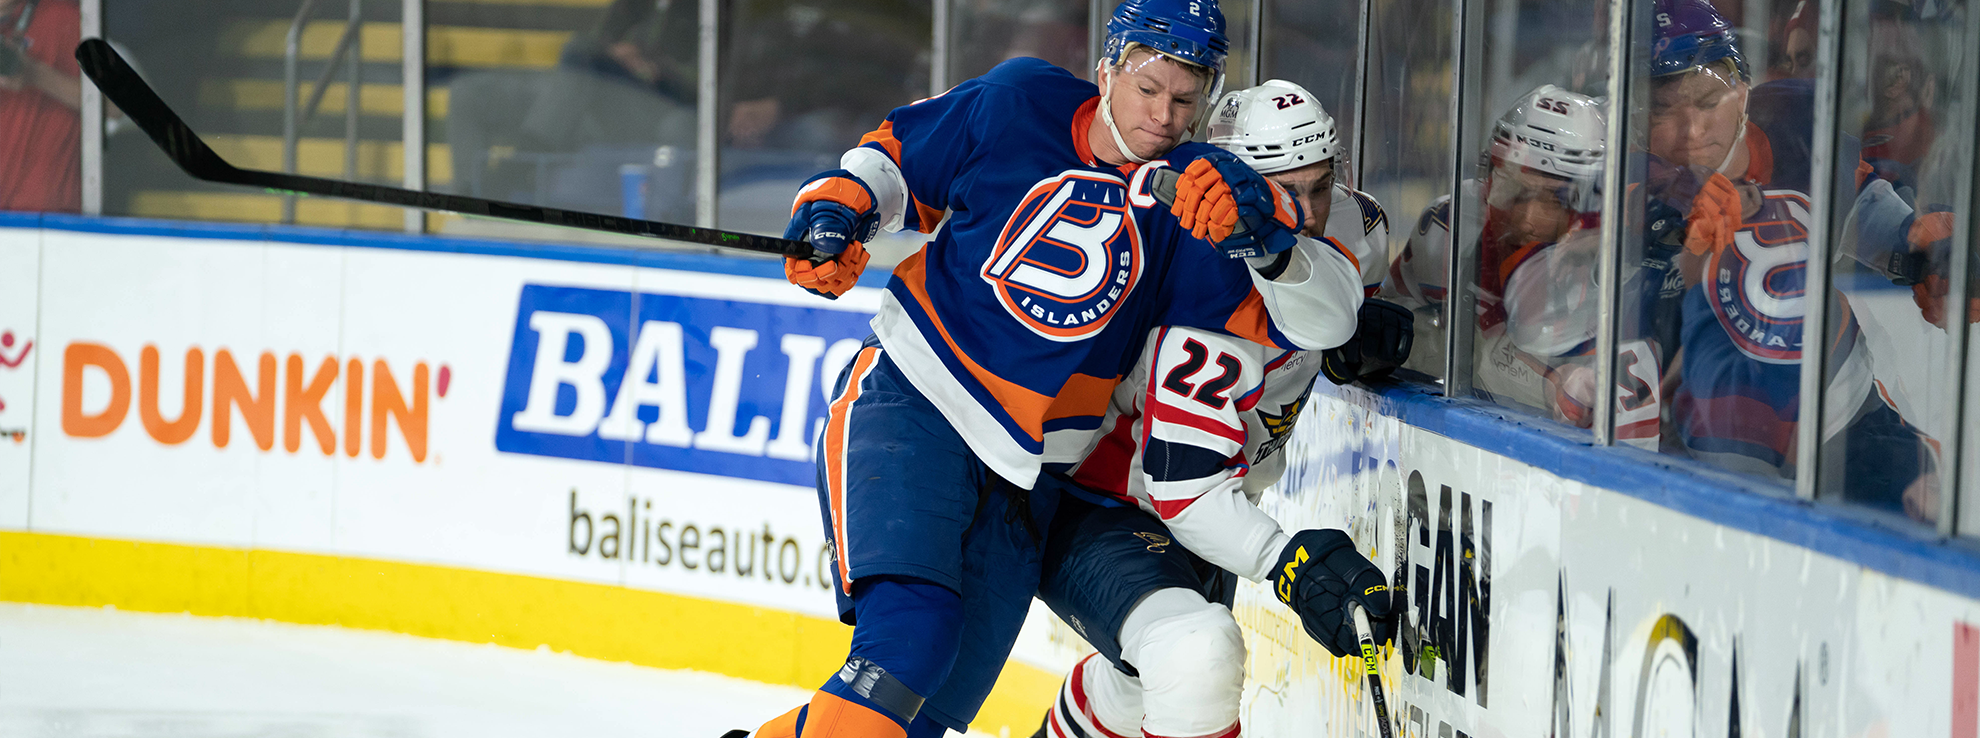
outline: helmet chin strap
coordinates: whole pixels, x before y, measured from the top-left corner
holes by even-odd
[[[1136,164],[1145,164],[1152,161],[1136,155],[1125,141],[1111,113],[1111,92],[1115,82],[1116,71],[1108,61],[1101,61],[1102,69],[1106,75],[1106,83],[1103,88],[1100,104],[1100,116],[1121,154],[1130,162]]]
[[[1748,115],[1742,111],[1737,134],[1724,159],[1716,170],[1730,177],[1733,173],[1726,171],[1726,167],[1730,166],[1743,144],[1748,122]],[[1738,173],[1743,177],[1744,173]]]

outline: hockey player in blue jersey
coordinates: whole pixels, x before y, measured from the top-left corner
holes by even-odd
[[[1283,449],[1320,373],[1339,383],[1399,362],[1408,353],[1409,313],[1400,307],[1369,300],[1363,307],[1361,329],[1347,347],[1321,352],[1283,350],[1203,329],[1164,326],[1150,331],[1136,366],[1114,392],[1102,430],[1070,475],[1040,479],[1066,491],[1048,537],[1039,597],[1098,650],[1075,666],[1035,738],[1236,737],[1245,664],[1245,640],[1230,609],[1236,578],[1269,583],[1310,635],[1338,657],[1356,650],[1347,608],[1350,601],[1365,608],[1379,642],[1387,639],[1394,611],[1384,575],[1340,529],[1285,530],[1255,504],[1286,469]],[[1340,140],[1333,121],[1303,87],[1277,80],[1229,95],[1217,106],[1208,141],[1232,151],[1267,177],[1306,198],[1310,213],[1303,235],[1339,243],[1366,265],[1370,284],[1384,275],[1388,220],[1374,198],[1332,180]]]
[[[1668,184],[1674,182],[1689,215],[1682,261],[1688,289],[1682,304],[1678,382],[1672,396],[1671,421],[1676,441],[1687,454],[1727,468],[1784,479],[1793,476],[1796,427],[1802,419],[1821,423],[1824,441],[1848,430],[1852,456],[1881,460],[1873,478],[1851,479],[1852,496],[1872,488],[1901,488],[1917,471],[1918,442],[1883,402],[1875,399],[1867,353],[1855,349],[1859,328],[1845,302],[1831,301],[1829,351],[1827,418],[1801,418],[1800,381],[1806,263],[1811,213],[1814,89],[1807,79],[1787,79],[1750,87],[1748,68],[1731,25],[1705,0],[1657,0],[1648,146],[1652,161],[1650,197],[1671,200]],[[1839,239],[1861,260],[1882,263],[1889,252],[1924,247],[1945,237],[1947,213],[1918,213],[1870,173],[1847,140],[1836,175],[1836,191],[1854,197],[1857,215]]]
[[[818,448],[820,501],[833,549],[841,620],[855,626],[849,658],[810,701],[758,730],[763,736],[921,736],[966,729],[1001,669],[1036,587],[1039,537],[1057,502],[1050,492],[1028,494],[1041,470],[1074,462],[1100,425],[1112,390],[1132,365],[1149,328],[1161,325],[1201,326],[1281,348],[1322,349],[1351,337],[1363,282],[1355,257],[1326,242],[1298,238],[1303,205],[1225,151],[1185,141],[1217,90],[1227,46],[1221,13],[1210,0],[1129,0],[1115,10],[1096,86],[1036,59],[1016,59],[944,93],[897,109],[834,169],[809,181],[799,192],[789,234],[814,244],[816,259],[787,261],[787,275],[800,286],[830,296],[848,289],[864,264],[863,243],[881,228],[914,227],[937,236],[894,270],[873,325],[876,334],[842,374]],[[1150,175],[1162,167],[1182,168],[1173,206],[1161,207],[1150,188]]]

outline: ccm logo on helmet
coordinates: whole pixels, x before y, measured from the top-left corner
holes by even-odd
[[[1041,181],[1032,188],[1007,223],[980,276],[993,287],[1006,310],[1034,333],[1051,340],[1071,343],[1091,336],[1101,329],[1137,283],[1141,267],[1138,232],[1128,202],[1126,183],[1116,176],[1088,172],[1069,172]]]
[[[1293,140],[1288,148],[1298,147],[1319,140],[1323,135],[1317,133]]]

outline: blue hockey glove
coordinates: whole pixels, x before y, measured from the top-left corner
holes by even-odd
[[[844,169],[825,171],[807,181],[798,193],[784,238],[809,242],[815,251],[810,259],[786,258],[787,280],[817,295],[835,299],[855,284],[868,258],[861,245],[877,235],[880,217],[875,196],[866,184]]]
[[[1213,151],[1193,160],[1177,183],[1177,197],[1170,209],[1181,225],[1198,238],[1216,244],[1228,258],[1250,258],[1281,253],[1293,246],[1305,220],[1304,207],[1285,190],[1250,168],[1233,154],[1223,151]]]

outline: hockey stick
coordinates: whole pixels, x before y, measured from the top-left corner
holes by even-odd
[[[1382,686],[1378,667],[1377,648],[1364,609],[1357,603],[1350,601],[1348,607],[1355,626],[1361,650],[1367,684],[1377,717],[1378,727],[1382,738],[1394,738],[1391,720],[1386,704],[1386,696]]]
[[[801,241],[494,200],[235,167],[217,154],[165,103],[110,45],[97,37],[82,41],[74,52],[82,70],[110,101],[141,129],[186,173],[199,180],[263,188],[275,194],[313,195],[491,217],[645,237],[667,239],[797,258],[812,258],[813,247]]]

